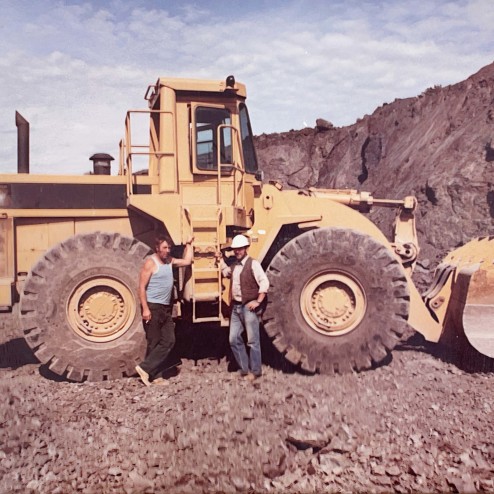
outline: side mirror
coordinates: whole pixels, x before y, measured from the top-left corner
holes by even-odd
[[[264,179],[264,172],[261,170],[257,170],[255,174],[255,179],[262,182]]]

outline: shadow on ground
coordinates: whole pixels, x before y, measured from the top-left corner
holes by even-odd
[[[192,360],[196,363],[204,359],[221,361],[226,359],[229,371],[233,372],[238,370],[236,363],[230,348],[228,337],[229,331],[228,327],[221,328],[216,326],[206,325],[190,325],[178,323],[176,331],[176,344],[169,361],[176,359],[184,358]],[[277,370],[287,373],[293,373],[298,372],[304,374],[307,373],[291,363],[283,357],[273,345],[271,341],[261,327],[261,350],[263,363]]]
[[[24,339],[25,338],[15,338],[4,343],[0,344],[0,368],[8,368],[17,369],[25,365],[40,363],[34,355]]]
[[[179,372],[179,367],[183,359],[193,360],[196,364],[202,360],[214,360],[219,364],[225,360],[229,372],[236,372],[238,368],[231,352],[228,339],[228,328],[208,325],[192,325],[178,322],[176,332],[176,345],[163,369],[163,374],[170,377]],[[392,352],[419,351],[433,356],[444,362],[449,363],[468,373],[485,372],[494,372],[494,360],[484,356],[472,348],[464,335],[456,334],[443,339],[438,343],[427,342],[420,333],[414,333],[396,347]],[[29,364],[40,364],[23,338],[14,338],[0,345],[0,368],[10,368],[14,370]],[[294,365],[278,352],[265,332],[261,329],[261,340],[263,364],[287,374],[297,373],[307,375],[311,374]],[[40,365],[39,370],[40,375],[47,379],[58,382],[67,380],[48,369],[48,365]],[[378,365],[373,368],[389,365],[392,360],[392,353]]]
[[[406,351],[411,350],[424,352],[446,363],[452,364],[461,370],[468,373],[489,372],[494,372],[494,359],[488,357],[483,355],[472,347],[464,334],[458,331],[446,330],[438,343],[426,341],[424,337],[419,333],[415,333],[406,340],[397,346],[393,351]]]

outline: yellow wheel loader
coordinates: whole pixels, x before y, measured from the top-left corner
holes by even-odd
[[[215,256],[238,232],[250,236],[250,254],[262,262],[271,283],[267,307],[263,316],[265,330],[276,348],[289,361],[310,372],[337,373],[365,370],[382,361],[399,341],[408,324],[430,341],[438,342],[450,330],[467,338],[464,345],[477,350],[485,359],[494,358],[492,322],[494,318],[494,243],[492,238],[477,239],[448,255],[438,268],[433,285],[423,298],[410,278],[419,252],[415,227],[416,198],[408,196],[402,200],[377,199],[367,193],[353,190],[284,190],[279,183],[264,183],[257,163],[246,100],[246,87],[230,76],[223,81],[161,78],[144,93],[149,108],[127,111],[116,173],[110,174],[112,157],[103,153],[92,156],[93,173],[79,176],[34,175],[29,173],[29,123],[18,113],[18,174],[0,174],[0,307],[7,312],[17,306],[24,337],[40,361],[54,372],[74,381],[111,379],[132,374],[146,347],[137,292],[138,274],[157,233],[167,233],[173,240],[177,257],[188,236],[195,236],[193,265],[176,272],[178,291],[175,314],[193,324],[207,323],[228,326],[229,280],[223,278]],[[372,207],[396,208],[394,237],[389,239],[365,215]],[[145,139],[137,139],[136,124],[149,121]]]

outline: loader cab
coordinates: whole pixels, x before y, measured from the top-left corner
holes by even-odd
[[[250,229],[253,224],[254,198],[261,195],[261,179],[254,147],[252,130],[246,103],[246,87],[230,76],[225,81],[212,81],[181,79],[160,79],[153,85],[149,86],[145,96],[149,110],[135,110],[128,112],[126,122],[126,136],[121,145],[121,173],[128,176],[128,200],[130,205],[154,217],[159,216],[156,197],[167,197],[157,202],[184,210],[182,222],[191,220],[188,216],[200,216],[205,211],[209,211],[208,216],[221,216],[221,240],[226,241],[226,232]],[[146,144],[137,143],[132,128],[132,120],[136,114],[141,117],[144,112],[149,115],[149,140]],[[143,174],[146,178],[135,178],[134,161],[144,155],[148,156],[148,168]],[[171,238],[183,237],[184,226],[177,224],[168,228]]]
[[[200,176],[218,172],[225,173],[231,170],[233,165],[247,174],[256,175],[258,168],[249,116],[245,102],[246,94],[245,85],[236,82],[232,75],[224,81],[202,81],[175,79],[159,79],[155,85],[149,87],[145,97],[149,103],[150,122],[149,163],[149,174],[160,174],[160,162],[173,155],[180,175],[179,179],[190,179],[187,172]]]

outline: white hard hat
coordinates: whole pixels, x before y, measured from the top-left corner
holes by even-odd
[[[250,244],[249,240],[246,236],[242,235],[236,235],[233,239],[231,244],[231,248],[234,249],[248,247]]]

